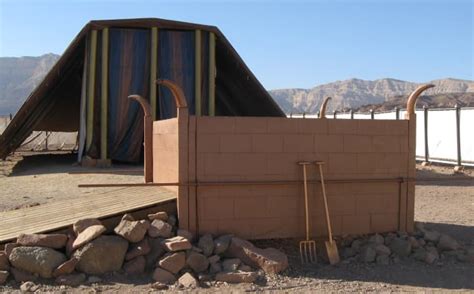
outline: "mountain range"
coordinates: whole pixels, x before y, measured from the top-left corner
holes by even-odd
[[[286,89],[270,90],[269,93],[286,113],[316,113],[325,97],[333,97],[328,106],[329,111],[336,110],[359,109],[363,110],[369,107],[373,109],[380,109],[398,106],[403,107],[406,102],[406,96],[420,84],[412,82],[386,78],[372,81],[357,79],[343,80],[317,86],[310,89]],[[0,57],[0,115],[15,113],[20,107],[32,91],[41,81],[60,56],[52,53],[36,57]],[[425,92],[428,96],[421,99],[429,106],[443,107],[456,105],[474,105],[474,81],[448,78],[430,81],[437,86]]]

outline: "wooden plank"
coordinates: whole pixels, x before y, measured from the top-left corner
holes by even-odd
[[[202,95],[201,90],[201,58],[202,60],[201,51],[202,53],[201,46],[201,31],[196,29],[195,34],[195,115],[197,116],[201,116],[202,111],[201,109],[202,105],[201,96]]]
[[[97,37],[97,30],[91,30],[91,41],[89,65],[88,85],[87,104],[87,119],[86,124],[87,122],[86,131],[86,153],[90,148],[92,143],[93,129],[93,119],[94,105],[95,83],[96,61]]]
[[[175,193],[165,189],[157,187],[129,187],[106,192],[88,195],[72,200],[55,202],[34,207],[0,213],[0,243],[9,241],[14,239],[21,233],[41,233],[61,229],[71,225],[79,219],[88,218],[105,218],[121,214],[125,212],[148,208],[161,203],[177,199]]]
[[[106,161],[107,157],[107,139],[108,117],[107,115],[108,111],[108,73],[109,33],[109,29],[105,27],[102,31],[102,40],[101,73],[101,129],[101,159]]]
[[[151,56],[150,60],[151,64],[150,69],[150,104],[152,111],[152,118],[154,122],[156,120],[157,104],[157,97],[156,88],[157,86],[155,82],[157,78],[157,73],[158,59],[157,55],[158,43],[158,27],[152,27],[151,32]]]
[[[209,116],[215,116],[215,82],[216,74],[215,53],[215,34],[211,32],[210,34],[209,32]]]

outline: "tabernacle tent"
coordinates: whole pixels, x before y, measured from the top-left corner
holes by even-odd
[[[190,114],[208,116],[285,116],[282,111],[251,72],[225,37],[216,27],[160,19],[94,20],[87,24],[76,37],[42,82],[31,94],[0,137],[0,158],[4,158],[18,147],[34,131],[56,131],[67,132],[78,131],[79,150],[78,161],[86,156],[93,159],[112,160],[127,162],[141,161],[143,149],[143,114],[139,105],[126,97],[132,94],[139,94],[150,102],[155,120],[170,118],[176,116],[176,107],[170,91],[154,82],[158,78],[171,80],[179,85],[185,93]]]

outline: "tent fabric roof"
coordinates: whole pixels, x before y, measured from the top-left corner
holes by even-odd
[[[77,130],[77,123],[68,123],[54,126],[50,118],[54,104],[60,104],[65,102],[52,101],[54,92],[61,88],[68,87],[77,87],[77,78],[73,78],[76,82],[70,85],[63,83],[64,77],[74,75],[82,65],[83,60],[79,57],[84,55],[85,40],[89,31],[96,29],[98,30],[109,27],[134,28],[142,28],[157,27],[165,29],[186,30],[194,30],[198,29],[215,33],[219,41],[223,43],[229,54],[235,58],[241,70],[247,74],[249,84],[257,95],[264,98],[264,106],[258,104],[259,115],[278,116],[284,116],[283,112],[256,78],[229,42],[217,27],[155,18],[137,19],[99,20],[90,21],[73,40],[66,50],[42,81],[33,91],[0,137],[0,158],[4,158],[10,153],[19,147],[24,140],[35,130],[68,131]]]

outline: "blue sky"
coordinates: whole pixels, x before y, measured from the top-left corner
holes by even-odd
[[[23,1],[19,0],[0,0],[0,56],[35,56],[50,52],[61,54],[73,38],[89,20],[96,19],[155,17],[216,25],[220,28],[259,79],[267,89],[286,88],[307,88],[324,83],[352,78],[375,79],[388,77],[419,82],[448,77],[474,80],[474,41],[473,0],[357,1],[152,1],[128,1],[106,0],[102,1],[52,0]]]

